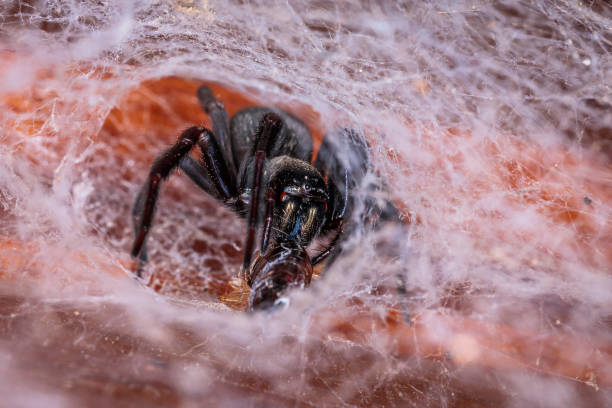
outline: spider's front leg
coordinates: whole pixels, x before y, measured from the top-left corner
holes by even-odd
[[[221,200],[229,200],[237,195],[235,185],[227,182],[230,177],[222,155],[212,132],[204,127],[191,127],[183,132],[176,143],[157,157],[151,167],[147,180],[140,190],[134,205],[132,213],[135,232],[135,238],[131,253],[132,257],[136,258],[142,263],[146,262],[146,240],[152,224],[161,182],[169,176],[173,169],[180,166],[191,179],[205,191],[214,197]],[[189,153],[197,143],[202,152],[203,164],[190,157]],[[140,277],[140,268],[137,273]]]
[[[202,108],[211,119],[213,131],[219,144],[221,154],[224,159],[227,166],[229,179],[228,180],[229,184],[236,185],[237,169],[237,165],[234,161],[231,142],[228,114],[223,104],[218,100],[214,96],[211,89],[208,86],[204,85],[198,88],[197,93],[197,98]]]
[[[264,166],[269,148],[274,142],[280,131],[283,123],[281,118],[273,112],[265,115],[260,124],[259,130],[256,136],[254,149],[249,160],[253,161],[253,175],[247,220],[247,236],[245,244],[243,263],[243,274],[247,281],[250,281],[248,274],[254,249],[255,241],[255,235],[259,212],[259,206],[260,192],[263,182],[262,178],[264,170]],[[271,219],[273,211],[273,205],[271,202],[272,191],[266,193],[266,213],[265,217],[266,221],[264,228],[263,240],[267,242],[271,223]]]

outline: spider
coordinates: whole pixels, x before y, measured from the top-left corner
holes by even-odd
[[[365,175],[368,165],[368,145],[363,136],[353,130],[339,129],[326,135],[317,154],[313,159],[313,139],[306,125],[299,119],[284,110],[266,107],[250,107],[237,112],[230,120],[223,104],[215,98],[209,87],[201,86],[197,91],[197,98],[202,108],[211,118],[213,131],[201,126],[190,127],[182,133],[175,144],[160,154],[153,162],[147,179],[138,194],[132,212],[135,234],[131,255],[143,265],[147,258],[146,241],[151,228],[161,183],[178,167],[200,188],[246,220],[247,229],[241,274],[251,288],[249,310],[269,309],[284,303],[282,296],[288,288],[309,286],[313,267],[328,258],[328,265],[338,253],[338,244],[342,236],[351,229],[345,227],[345,221],[349,219],[354,201],[352,191]],[[322,235],[332,235],[324,249],[311,259],[306,249],[313,240]],[[397,210],[388,202],[378,214],[384,218],[397,217]],[[257,228],[261,225],[259,256],[252,262],[255,251]],[[194,159],[189,153],[197,145],[201,151],[201,160]]]

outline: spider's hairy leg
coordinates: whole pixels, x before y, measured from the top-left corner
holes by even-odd
[[[261,186],[265,160],[266,160],[266,153],[269,149],[269,145],[273,143],[281,129],[283,123],[281,118],[273,112],[265,115],[261,122],[260,127],[255,142],[255,147],[252,159],[254,160],[254,171],[252,184],[249,210],[247,218],[248,227],[244,253],[243,266],[243,273],[245,277],[248,272],[254,248],[259,206],[259,193]]]
[[[401,243],[405,241],[406,229],[400,212],[391,200],[387,185],[377,177],[377,182],[367,186],[361,186],[369,167],[370,160],[369,145],[364,135],[352,129],[338,129],[325,135],[315,162],[315,167],[327,177],[331,196],[328,215],[329,221],[323,226],[323,231],[330,231],[336,228],[336,234],[328,246],[313,259],[313,266],[327,258],[329,266],[339,254],[341,249],[336,246],[343,236],[350,236],[357,228],[362,227],[368,230],[379,230],[386,226],[396,226],[393,240],[378,246],[379,253],[389,259],[396,259],[402,265],[407,264]],[[407,300],[407,287],[404,269],[397,273],[396,288],[402,315],[405,321],[409,323],[411,318]],[[355,220],[353,216],[357,201],[363,204],[362,214]],[[360,199],[357,194],[360,190],[364,196]]]
[[[161,183],[165,179],[171,174],[172,170],[179,166],[190,169],[187,173],[196,184],[215,197],[222,199],[235,195],[235,186],[226,184],[227,171],[211,131],[203,127],[191,127],[183,132],[176,143],[171,147],[163,152],[154,160],[147,179],[139,192],[133,208],[132,214],[135,233],[135,237],[131,253],[132,257],[139,259],[142,263],[146,262],[146,240],[152,224]],[[190,160],[191,166],[182,165],[183,159],[191,159],[188,155],[197,142],[202,151],[206,174],[201,174],[202,166],[197,162],[199,167],[195,167]],[[198,179],[194,178],[197,171]]]
[[[366,173],[369,162],[368,144],[364,136],[360,133],[351,129],[336,129],[325,135],[314,165],[326,178],[330,195],[327,214],[327,220],[322,229],[323,233],[335,230],[335,235],[326,247],[317,255],[313,259],[313,266],[327,259],[329,266],[338,255],[340,250],[338,244],[344,236],[349,236],[355,226],[349,222],[346,226],[344,220],[350,221],[350,216],[354,202],[353,191],[359,184]]]
[[[406,281],[404,275],[401,271],[396,274],[397,278],[396,289],[399,299],[400,311],[403,319],[407,324],[412,325],[412,317],[408,303],[408,295]]]
[[[364,205],[363,224],[368,228],[375,230],[380,230],[386,227],[388,237],[377,245],[377,249],[379,254],[390,260],[395,260],[400,267],[396,274],[396,290],[400,312],[404,321],[408,324],[412,324],[410,310],[408,302],[408,294],[406,277],[408,260],[409,253],[405,245],[408,230],[401,213],[391,200],[388,185],[379,179],[375,185],[366,186],[366,196],[364,200]]]
[[[197,98],[204,112],[208,114],[211,119],[214,134],[221,149],[222,156],[227,166],[229,176],[228,180],[229,184],[235,185],[238,167],[234,160],[231,142],[228,114],[223,104],[215,98],[211,90],[208,86],[204,85],[198,88],[197,93]]]
[[[197,143],[202,153],[202,160],[198,161],[189,155],[185,155],[179,165],[181,170],[199,187],[211,196],[224,203],[236,212],[240,209],[236,206],[237,188],[232,178],[216,140],[211,132],[205,132],[199,136]]]
[[[271,227],[273,219],[274,211],[274,206],[275,202],[274,197],[274,191],[271,187],[266,192],[266,207],[264,219],[264,226],[262,232],[261,246],[260,250],[263,255],[267,249],[270,237]]]
[[[326,259],[335,250],[338,243],[343,233],[343,225],[344,221],[343,218],[337,218],[334,222],[330,222],[326,227],[330,230],[335,230],[334,236],[328,245],[318,254],[312,259],[312,265],[315,266]]]

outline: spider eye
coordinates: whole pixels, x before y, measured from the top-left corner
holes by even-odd
[[[280,201],[283,202],[284,202],[286,197],[287,193],[283,191],[280,196]]]

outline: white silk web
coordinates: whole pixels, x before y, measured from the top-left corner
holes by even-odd
[[[0,235],[12,244],[3,244],[0,265],[14,277],[1,281],[0,330],[1,390],[15,406],[80,406],[100,389],[99,405],[114,400],[188,406],[214,400],[228,407],[265,404],[300,406],[465,406],[467,400],[485,405],[590,406],[612,404],[610,355],[612,295],[611,256],[612,9],[606,2],[526,1],[337,1],[56,1],[6,1],[0,4],[0,119]],[[129,91],[143,82],[170,76],[214,82],[267,99],[271,105],[293,101],[313,107],[327,131],[344,125],[365,131],[372,145],[372,171],[381,175],[409,224],[404,232],[391,229],[349,237],[346,250],[325,276],[306,290],[291,295],[291,307],[280,316],[253,316],[231,311],[206,292],[226,283],[238,272],[244,223],[176,175],[164,188],[150,242],[151,268],[147,287],[110,275],[108,269],[131,273],[121,262],[131,246],[130,207],[148,166],[115,153],[135,148],[128,134],[111,140],[102,128],[107,116]],[[383,316],[400,302],[394,290],[398,273],[408,284],[407,306],[427,329],[426,338],[416,336],[407,357],[397,357],[387,328],[377,327],[357,340],[344,325],[325,325],[331,310],[341,318],[365,307],[370,316]],[[487,345],[435,316],[485,325],[504,341],[513,337],[504,329],[522,331],[531,340],[541,338],[540,350],[521,359],[494,343]],[[581,370],[551,370],[546,351],[554,341],[584,353],[574,359],[596,359]],[[139,147],[151,155],[163,149],[176,135]],[[14,241],[29,244],[27,261],[15,260]],[[457,338],[443,351],[426,348],[444,338]],[[162,115],[181,114],[164,108],[163,95],[144,95],[160,103]],[[508,359],[482,357],[487,346]],[[400,250],[391,257],[384,255],[391,242]],[[47,381],[57,366],[69,371]],[[85,360],[60,357],[77,353]]]

